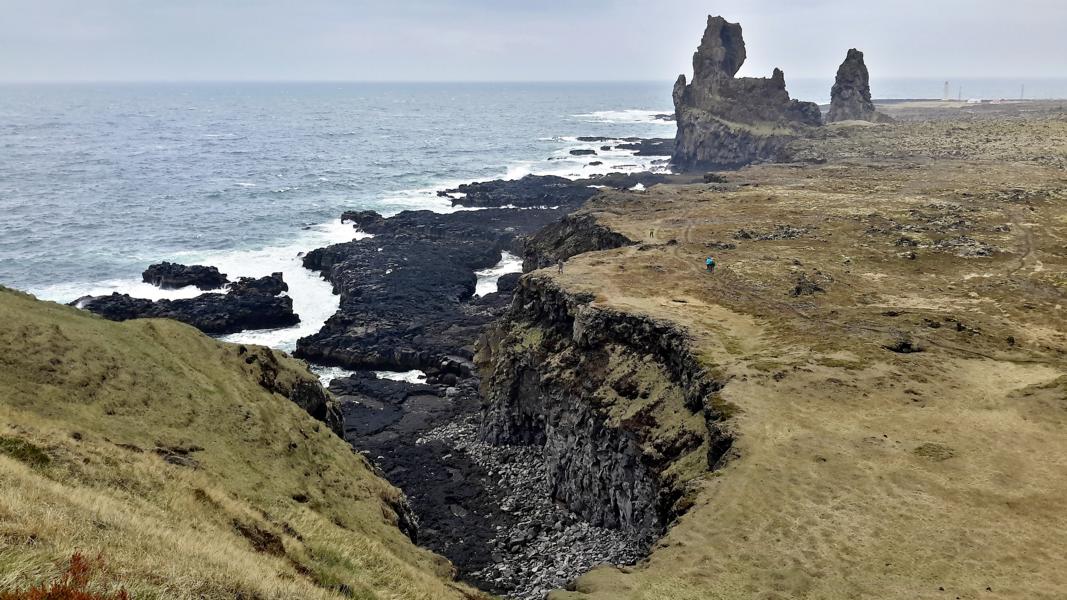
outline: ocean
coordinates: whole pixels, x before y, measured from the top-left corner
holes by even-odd
[[[338,305],[329,285],[300,266],[299,253],[354,237],[352,228],[337,221],[342,210],[373,209],[387,215],[408,209],[453,210],[436,191],[465,182],[542,173],[576,177],[598,173],[666,168],[654,158],[636,157],[627,152],[602,152],[596,157],[572,157],[569,150],[601,146],[577,141],[577,136],[632,137],[673,137],[674,124],[654,117],[671,111],[671,82],[639,83],[239,83],[50,84],[0,85],[0,284],[66,303],[86,294],[126,293],[149,298],[193,296],[196,289],[163,291],[140,282],[140,273],[147,265],[164,260],[217,266],[232,277],[283,272],[303,324],[286,330],[241,333],[226,338],[292,349],[297,338],[316,331]],[[1020,84],[1027,83],[1028,97],[1067,97],[1067,81],[960,80],[965,97],[1018,97]],[[943,80],[904,80],[873,83],[875,97],[941,97]],[[787,80],[795,98],[828,102],[830,80]],[[478,292],[491,291],[493,278],[518,266],[513,256],[484,274]]]

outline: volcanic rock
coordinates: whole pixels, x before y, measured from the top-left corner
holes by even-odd
[[[675,146],[675,140],[670,138],[654,138],[650,139],[643,139],[637,142],[621,144],[617,146],[618,149],[635,151],[635,156],[671,156]]]
[[[851,120],[858,120],[876,122],[885,122],[889,117],[876,112],[871,96],[868,70],[865,64],[863,53],[856,49],[849,49],[845,60],[840,66],[836,76],[836,80],[831,92],[831,104],[827,118],[828,123]]]
[[[692,83],[688,83],[684,75],[679,76],[674,89],[674,99],[678,129],[672,164],[679,170],[734,168],[759,160],[773,159],[784,144],[808,127],[821,125],[821,114],[816,104],[789,99],[782,70],[775,69],[771,78],[735,78],[736,74],[745,61],[746,53],[741,27],[720,17],[709,17],[706,31],[693,59],[694,74]]]
[[[293,312],[292,299],[278,295],[289,289],[280,272],[261,278],[243,277],[231,285],[227,294],[207,293],[193,298],[172,300],[166,299],[156,301],[131,297],[127,294],[114,293],[107,296],[83,297],[71,304],[115,321],[122,321],[140,318],[170,318],[193,326],[208,334],[225,334],[248,330],[281,328],[296,325],[301,319]],[[219,274],[215,267],[186,267],[169,263],[161,264],[184,269],[209,269]],[[147,274],[159,265],[154,265],[144,272]]]
[[[150,265],[142,274],[143,281],[164,289],[176,289],[192,285],[202,290],[210,290],[220,288],[228,282],[226,275],[220,273],[217,267],[197,265],[188,266],[165,261],[161,263]]]
[[[289,290],[288,285],[284,282],[282,273],[278,272],[261,278],[243,277],[229,286],[229,293],[239,295],[258,294],[272,296],[276,296]]]
[[[437,366],[445,356],[471,352],[480,330],[506,308],[511,294],[489,294],[483,298],[474,298],[478,271],[498,264],[504,250],[521,253],[521,238],[560,218],[566,212],[555,208],[531,208],[524,210],[488,208],[444,214],[427,211],[406,211],[387,219],[363,214],[361,229],[374,237],[313,250],[304,257],[305,267],[321,272],[341,296],[340,308],[317,334],[298,340],[296,355],[316,362],[360,369],[411,370]],[[481,204],[501,204],[533,202],[556,205],[574,202],[572,195],[588,196],[597,191],[588,187],[560,186],[560,199],[517,182],[490,182],[484,187],[468,187]],[[501,189],[501,196],[495,196],[492,189]]]
[[[88,297],[77,300],[75,305],[113,321],[122,321],[141,318],[169,318],[189,324],[208,334],[225,334],[254,329],[272,329],[296,325],[301,320],[293,311],[291,298],[257,293],[243,294],[224,294],[210,293],[187,299],[153,301],[145,299],[134,298],[127,294],[114,293],[108,296]]]

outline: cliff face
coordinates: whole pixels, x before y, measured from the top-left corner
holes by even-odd
[[[777,151],[803,127],[821,125],[821,114],[816,104],[789,99],[782,70],[776,69],[771,78],[735,78],[736,74],[745,61],[746,53],[741,27],[720,17],[709,17],[706,31],[693,59],[694,77],[690,84],[682,74],[674,85],[674,100],[678,127],[673,162],[676,169],[688,170],[738,167],[755,161],[773,158]]]
[[[669,323],[596,307],[589,296],[568,294],[547,277],[530,276],[521,281],[509,315],[483,337],[478,357],[487,402],[480,436],[489,444],[542,445],[553,497],[595,525],[619,528],[655,538],[678,511],[686,482],[718,461],[729,447],[730,439],[719,427],[719,417],[704,401],[722,386],[691,354],[686,334]]]
[[[827,118],[828,123],[849,120],[860,120],[876,122],[888,121],[888,117],[876,112],[871,95],[868,70],[865,64],[863,53],[856,49],[849,49],[845,60],[839,68],[831,94],[831,105]]]

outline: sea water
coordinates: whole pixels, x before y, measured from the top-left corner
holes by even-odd
[[[670,110],[670,86],[664,83],[604,84],[276,84],[0,85],[0,284],[25,290],[45,299],[68,302],[83,295],[119,292],[152,299],[187,297],[202,293],[197,289],[162,290],[140,282],[140,272],[150,264],[164,260],[217,266],[232,278],[283,272],[302,324],[283,330],[239,333],[225,339],[292,349],[297,338],[315,332],[338,305],[330,285],[300,265],[300,254],[321,246],[353,239],[359,233],[338,219],[344,210],[375,210],[387,216],[406,209],[455,210],[437,191],[470,181],[548,173],[577,178],[598,173],[666,168],[626,151],[600,152],[601,143],[581,143],[577,136],[672,137],[674,124],[653,117]],[[494,291],[496,278],[520,267],[512,256],[479,276],[479,295]],[[570,149],[597,148],[598,157],[572,157]]]
[[[329,284],[300,266],[302,252],[361,235],[338,218],[343,210],[372,210],[388,215],[407,209],[457,210],[436,192],[465,182],[548,173],[574,178],[615,171],[666,170],[661,157],[637,157],[627,151],[601,151],[602,142],[579,142],[578,137],[673,137],[675,125],[656,116],[671,111],[671,82],[645,83],[483,83],[423,84],[320,83],[0,85],[0,284],[28,291],[44,299],[69,302],[83,295],[119,292],[149,299],[187,297],[202,293],[194,288],[162,290],[140,282],[140,272],[149,264],[165,260],[217,266],[232,278],[283,272],[302,324],[281,330],[240,333],[224,338],[292,350],[298,337],[315,332],[338,305]],[[940,97],[942,80],[874,80],[875,97]],[[967,97],[1011,97],[1021,82],[1005,80],[962,80]],[[789,81],[793,96],[819,102],[828,102],[830,79]],[[505,256],[498,267],[479,273],[478,295],[493,292],[496,279],[521,267],[517,257]],[[1067,97],[1067,81],[1047,80],[1027,86],[1036,97]],[[596,149],[598,156],[572,156],[573,149]]]

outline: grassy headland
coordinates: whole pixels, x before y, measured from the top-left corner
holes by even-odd
[[[1060,598],[1067,589],[1067,487],[1067,118],[1057,106],[1032,104],[1009,107],[924,109],[922,119],[878,126],[851,124],[827,127],[819,139],[798,142],[796,163],[754,166],[727,176],[729,184],[659,185],[643,192],[605,192],[584,209],[602,225],[644,244],[576,256],[562,273],[538,272],[574,294],[593,294],[596,306],[670,321],[688,330],[700,360],[728,381],[715,403],[725,408],[735,440],[733,458],[719,471],[697,478],[692,508],[674,524],[646,561],[632,568],[598,568],[552,599],[647,599]],[[720,262],[713,275],[703,269],[707,254]],[[915,111],[904,104],[886,112]]]
[[[451,581],[451,567],[445,560],[415,546],[396,526],[399,492],[375,474],[360,455],[284,395],[298,383],[316,381],[303,364],[265,349],[220,343],[187,326],[163,319],[112,323],[80,311],[0,288],[0,591],[25,589],[58,578],[75,552],[103,562],[92,587],[101,592],[125,590],[134,598],[200,599],[205,598],[416,598],[425,599],[478,597],[470,590]]]

